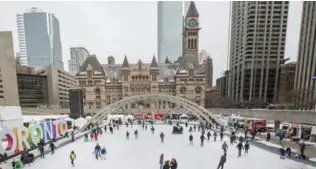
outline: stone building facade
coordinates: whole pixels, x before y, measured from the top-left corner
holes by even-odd
[[[177,62],[172,63],[158,64],[155,56],[153,56],[151,63],[144,63],[140,60],[135,64],[130,64],[126,55],[122,64],[116,64],[113,56],[108,56],[108,63],[103,65],[99,62],[96,56],[90,56],[85,60],[76,76],[79,86],[83,88],[85,92],[84,97],[84,102],[85,112],[89,112],[94,113],[103,107],[129,96],[146,94],[151,93],[160,93],[183,97],[188,99],[202,106],[205,106],[205,97],[206,75],[203,67],[199,64],[198,59],[199,25],[199,15],[194,3],[195,2],[191,2],[185,21],[184,38],[184,55],[177,60]],[[128,111],[137,112],[151,112],[167,110],[171,108],[181,109],[181,106],[163,101],[156,101],[147,100],[133,103],[122,108]]]

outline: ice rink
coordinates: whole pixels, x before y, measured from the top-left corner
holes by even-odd
[[[190,147],[188,138],[189,136],[188,128],[184,128],[184,135],[171,135],[172,126],[166,125],[159,125],[155,126],[155,134],[151,133],[149,124],[147,131],[142,130],[141,126],[134,125],[133,128],[122,126],[119,130],[115,130],[113,135],[108,133],[101,135],[98,142],[102,147],[105,146],[108,152],[106,160],[96,160],[92,153],[97,142],[91,142],[85,143],[82,138],[75,142],[59,149],[57,149],[55,155],[46,154],[46,159],[42,160],[38,159],[30,166],[26,165],[25,168],[36,169],[66,169],[70,168],[83,169],[98,169],[102,168],[115,169],[159,169],[159,155],[164,152],[165,159],[175,158],[178,163],[178,169],[216,169],[222,154],[221,143],[217,138],[217,142],[213,142],[213,136],[210,142],[205,141],[204,147],[200,147],[200,132],[194,132],[194,145]],[[227,161],[224,168],[227,169],[311,169],[316,167],[307,166],[297,162],[288,159],[280,160],[279,156],[264,150],[251,146],[249,151],[249,155],[242,154],[242,157],[237,158],[237,153],[236,144],[230,147],[227,136],[225,139],[229,146],[227,157]],[[71,166],[69,155],[73,149],[77,155],[75,162],[75,167]],[[160,132],[164,132],[165,136],[165,144],[160,144]],[[139,139],[135,140],[133,132],[137,128],[139,132]],[[130,131],[130,140],[125,139],[126,130]]]

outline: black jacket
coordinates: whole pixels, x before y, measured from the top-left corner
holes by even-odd
[[[173,169],[177,169],[177,162],[175,161],[170,163],[170,168]]]
[[[226,156],[224,155],[222,155],[220,161],[221,164],[224,164],[226,161]]]

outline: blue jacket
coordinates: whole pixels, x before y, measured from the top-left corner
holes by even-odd
[[[164,158],[162,155],[160,157],[159,164],[163,164]]]

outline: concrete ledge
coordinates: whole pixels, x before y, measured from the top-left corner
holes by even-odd
[[[240,116],[252,118],[260,118],[270,120],[291,121],[299,123],[301,123],[316,124],[316,111],[295,110],[278,110],[258,109],[230,109],[212,108],[208,108],[207,110],[214,114],[225,114],[223,115],[239,114]]]

